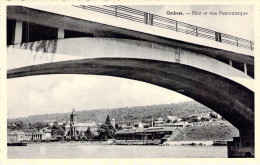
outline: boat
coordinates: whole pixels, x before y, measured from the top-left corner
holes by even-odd
[[[9,142],[8,141],[7,146],[27,146],[27,142]]]

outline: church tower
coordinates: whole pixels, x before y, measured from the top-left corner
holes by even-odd
[[[70,130],[71,134],[70,135],[72,140],[73,138],[77,139],[77,135],[75,126],[76,122],[76,117],[77,115],[75,111],[74,106],[71,114],[70,117]]]

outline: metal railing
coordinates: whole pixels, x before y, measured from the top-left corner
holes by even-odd
[[[88,6],[82,5],[77,5],[79,6],[72,5],[75,7],[81,8],[83,9],[101,13],[121,18],[136,22],[147,24],[153,26],[170,30],[195,36],[198,37],[216,41],[217,42],[219,42],[235,46],[252,50],[254,50],[254,42],[249,40],[244,39],[223,33],[204,28],[186,23],[168,18],[164,17],[154,14],[149,13],[139,10],[124,6],[120,5],[108,5],[100,6],[86,5]]]

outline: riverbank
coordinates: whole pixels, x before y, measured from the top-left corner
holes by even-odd
[[[41,142],[37,141],[38,142],[31,141],[27,143],[29,144],[47,144],[62,145],[72,145],[77,144],[92,145],[111,145],[115,143],[115,140],[108,140],[106,141],[57,141],[59,142],[55,141],[49,141],[43,142],[43,141]]]
[[[140,140],[126,140],[128,141],[122,140],[117,140],[112,144],[115,145],[161,145],[160,140],[151,141],[145,140],[144,141]]]
[[[160,140],[153,140],[155,141],[146,140],[142,141],[138,140],[127,140],[129,141],[122,140],[118,140],[112,139],[114,140],[100,141],[69,141],[51,142],[28,142],[28,144],[37,145],[39,144],[40,145],[48,144],[56,146],[69,145],[98,145],[130,145],[128,146],[135,145],[141,145],[139,146],[146,145],[152,145],[171,146],[196,146],[194,145],[201,146],[211,146],[226,145],[226,141],[183,141],[167,141],[162,144]]]
[[[201,146],[225,146],[227,145],[227,141],[168,141],[162,144],[164,145],[179,146],[183,146],[187,145],[192,146],[196,145]]]

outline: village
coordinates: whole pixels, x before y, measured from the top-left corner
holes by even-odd
[[[162,144],[168,141],[174,141],[174,138],[186,128],[189,127],[197,127],[205,125],[214,124],[222,124],[226,121],[219,115],[213,112],[200,114],[194,114],[190,115],[186,118],[179,118],[176,116],[167,116],[167,118],[159,117],[155,119],[152,118],[150,122],[139,122],[132,124],[125,124],[121,122],[117,123],[114,117],[107,116],[105,123],[99,123],[92,121],[87,121],[83,123],[77,123],[77,115],[74,107],[70,116],[70,121],[62,122],[54,120],[47,120],[43,121],[41,125],[36,129],[18,129],[16,123],[12,123],[8,130],[7,144],[10,146],[15,145],[27,145],[27,143],[52,142],[63,141],[105,141],[112,139],[115,144]]]

